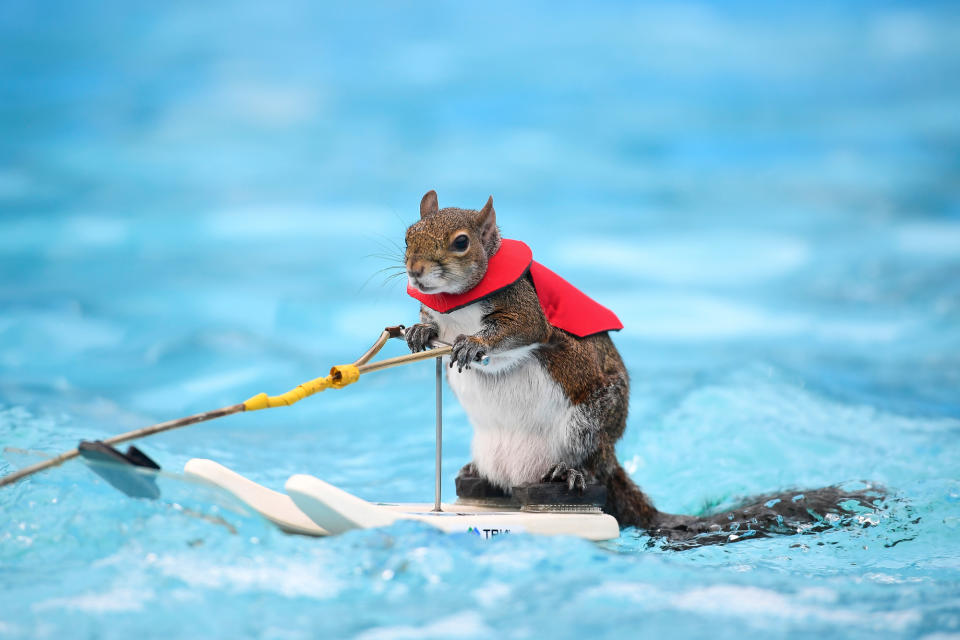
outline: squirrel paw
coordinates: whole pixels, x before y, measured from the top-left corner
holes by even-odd
[[[563,482],[567,483],[569,492],[576,490],[582,494],[586,488],[586,479],[584,473],[580,470],[569,467],[565,462],[560,462],[549,469],[545,475],[541,478],[541,482]]]
[[[455,484],[458,498],[470,500],[501,499],[508,499],[510,494],[502,488],[494,485],[488,480],[481,476],[475,464],[472,462],[465,465],[457,475]]]
[[[461,469],[456,477],[463,478],[473,478],[480,477],[479,472],[473,462],[469,462],[461,468]]]
[[[432,324],[418,323],[408,328],[405,332],[404,336],[411,351],[415,353],[425,350],[432,339],[436,338],[439,334],[437,325]]]
[[[459,372],[470,368],[471,363],[481,361],[486,354],[486,348],[478,338],[461,334],[456,339],[453,344],[449,367],[457,366]]]

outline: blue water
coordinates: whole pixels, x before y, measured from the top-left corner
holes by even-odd
[[[887,485],[892,497],[870,526],[674,552],[632,528],[608,544],[515,535],[486,542],[408,524],[321,540],[284,535],[214,494],[173,479],[161,479],[164,498],[155,502],[127,499],[76,462],[0,491],[0,638],[259,637],[269,638],[592,637],[958,637],[960,615],[960,13],[952,3],[662,4],[377,4],[373,5],[38,2],[12,0],[0,5],[0,446],[52,453],[150,423],[285,390],[361,353],[384,325],[416,321],[416,306],[382,270],[427,188],[438,189],[441,205],[479,207],[492,192],[504,234],[530,243],[537,258],[618,312],[627,327],[615,337],[633,379],[629,427],[617,450],[628,470],[664,510],[695,513],[767,491],[866,480]],[[141,448],[172,472],[192,457],[211,457],[274,489],[294,473],[312,473],[366,498],[428,501],[433,489],[432,365],[378,373],[288,409],[238,416],[145,439]],[[452,497],[454,472],[469,458],[470,426],[447,393],[443,489]],[[0,462],[2,475],[37,458],[8,451]]]

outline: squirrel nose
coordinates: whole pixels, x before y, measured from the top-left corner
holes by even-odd
[[[407,267],[408,272],[412,277],[418,278],[423,275],[424,271],[424,265],[422,262],[418,262],[412,264]]]

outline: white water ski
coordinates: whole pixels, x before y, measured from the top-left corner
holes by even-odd
[[[619,537],[619,525],[611,515],[600,513],[532,513],[511,509],[444,504],[441,512],[434,512],[432,504],[377,504],[368,502],[319,479],[308,475],[294,475],[286,482],[285,489],[299,509],[312,520],[333,534],[355,529],[385,526],[402,519],[419,521],[449,533],[468,533],[488,538],[503,534],[524,532],[541,535],[569,535],[595,541],[613,539]]]
[[[441,512],[434,512],[432,504],[409,504],[371,503],[310,475],[293,475],[286,484],[287,495],[264,487],[212,460],[192,459],[185,464],[184,473],[225,490],[278,527],[287,532],[316,536],[334,535],[357,529],[387,526],[401,519],[419,521],[449,533],[466,533],[488,538],[506,534],[523,532],[541,535],[569,535],[591,540],[608,540],[619,536],[619,526],[612,516],[600,513],[531,513],[511,509],[443,503]]]
[[[190,459],[184,467],[185,475],[196,478],[225,490],[285,532],[317,536],[328,535],[328,531],[318,525],[297,508],[289,496],[270,489],[250,480],[220,464],[208,459]]]

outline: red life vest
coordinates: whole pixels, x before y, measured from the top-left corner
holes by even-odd
[[[408,282],[407,289],[408,294],[433,310],[442,313],[447,313],[468,305],[492,294],[516,282],[529,271],[541,306],[548,321],[551,325],[580,337],[584,337],[600,332],[623,329],[623,325],[613,312],[590,298],[558,275],[532,259],[532,251],[525,243],[515,240],[503,239],[499,250],[489,260],[486,274],[475,287],[466,292],[458,294],[426,294],[415,289]]]

